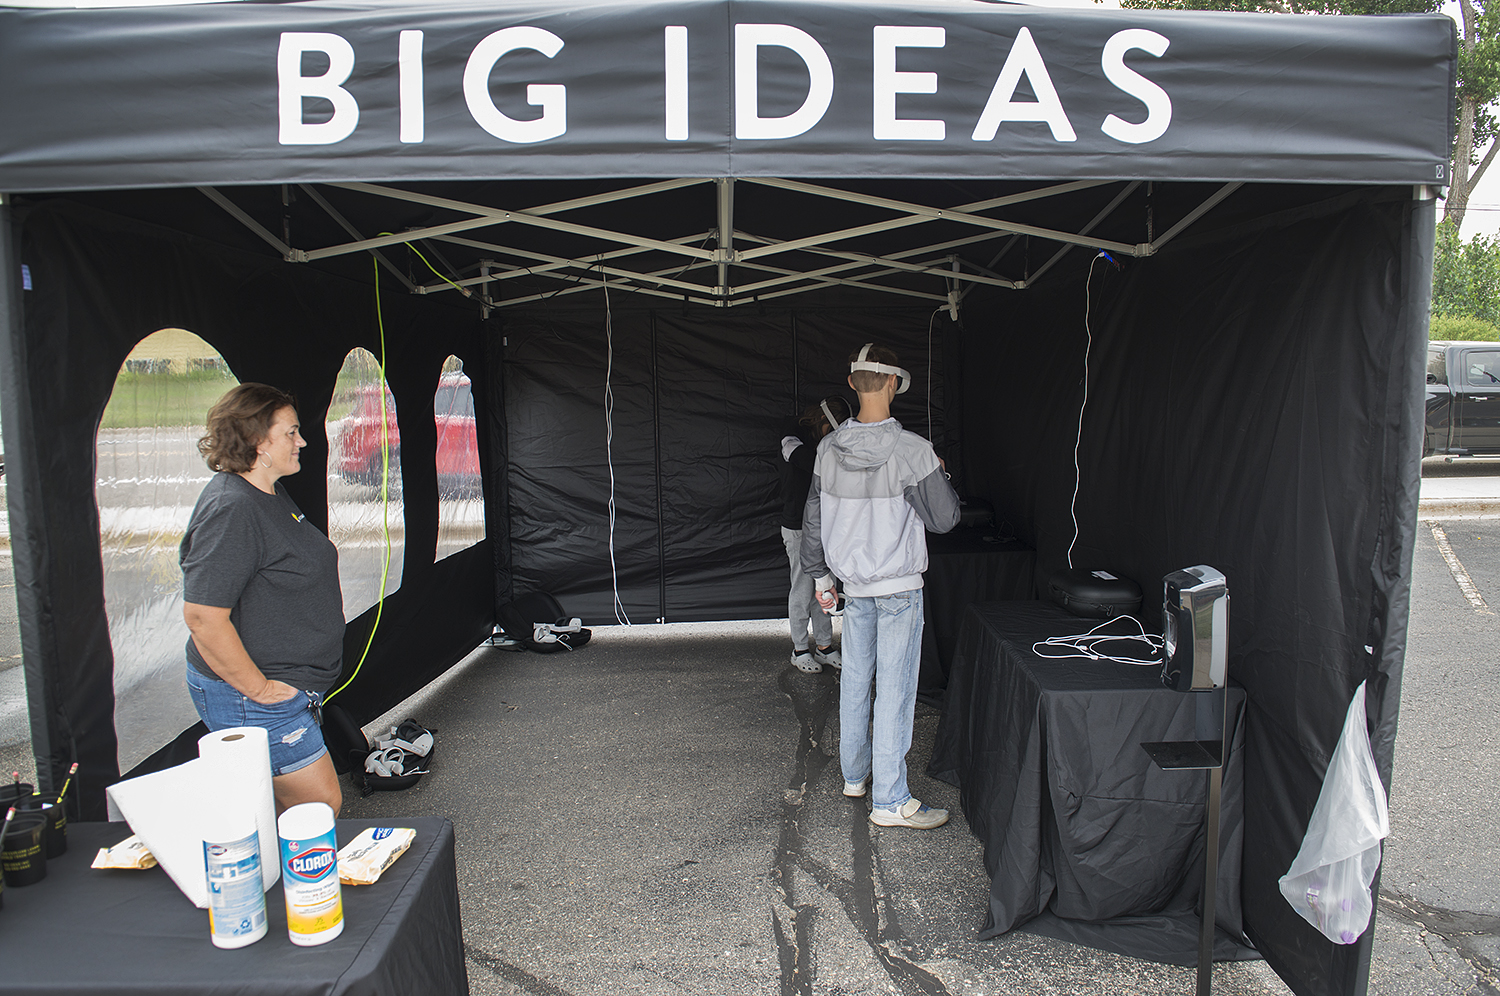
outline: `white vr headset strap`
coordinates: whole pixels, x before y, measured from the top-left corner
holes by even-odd
[[[861,349],[856,360],[850,363],[850,372],[867,371],[890,375],[896,375],[899,379],[897,394],[905,393],[909,388],[911,380],[911,374],[907,369],[867,360],[867,355],[873,343],[865,343]]]
[[[559,642],[557,634],[568,634],[581,632],[581,618],[574,617],[565,621],[560,619],[557,624],[537,622],[533,624],[533,642],[539,644]]]
[[[841,424],[834,416],[829,406],[827,398],[825,398],[818,403],[830,426],[835,429]]]

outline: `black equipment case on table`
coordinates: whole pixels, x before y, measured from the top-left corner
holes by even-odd
[[[1048,592],[1051,600],[1073,614],[1081,617],[1107,619],[1125,615],[1135,615],[1140,610],[1142,595],[1139,585],[1128,579],[1116,577],[1105,571],[1090,571],[1075,569],[1064,569],[1053,574],[1049,579]]]

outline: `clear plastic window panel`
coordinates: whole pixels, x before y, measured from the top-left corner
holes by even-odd
[[[450,355],[443,367],[434,399],[436,430],[436,463],[438,494],[438,533],[436,555],[438,561],[485,538],[484,509],[477,438],[476,412],[470,379],[463,373],[462,361]]]
[[[106,608],[114,660],[115,719],[120,769],[126,772],[199,720],[185,686],[187,629],[182,616],[182,577],[178,562],[178,547],[199,494],[212,475],[197,450],[209,407],[237,382],[218,353],[195,333],[180,329],[161,329],[146,338],[132,351],[118,375],[98,432],[96,496],[99,512]]]
[[[381,377],[379,363],[370,351],[358,347],[348,354],[339,374],[328,412],[326,429],[329,446],[329,534],[339,551],[339,571],[346,619],[353,619],[399,588],[404,550],[404,506],[402,501],[399,434],[394,397]]]

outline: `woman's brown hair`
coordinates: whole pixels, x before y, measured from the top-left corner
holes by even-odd
[[[289,394],[274,387],[257,383],[243,383],[231,389],[210,408],[206,421],[206,434],[198,440],[197,448],[211,470],[241,473],[250,471],[255,465],[258,447],[266,438],[278,412],[285,408],[296,409],[295,399]]]
[[[852,417],[853,411],[848,401],[840,395],[832,395],[806,408],[799,419],[799,423],[810,427],[819,436],[838,427],[838,423],[830,423],[822,405],[827,404],[832,412],[841,412],[844,420]]]

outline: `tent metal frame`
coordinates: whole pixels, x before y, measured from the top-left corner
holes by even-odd
[[[521,209],[500,208],[377,184],[350,181],[328,187],[464,214],[461,220],[397,233],[363,234],[313,185],[298,185],[353,241],[315,248],[296,248],[269,231],[215,187],[196,188],[291,263],[307,263],[367,251],[412,294],[456,292],[477,297],[484,311],[606,287],[612,282],[634,292],[681,302],[728,308],[840,286],[918,299],[947,307],[955,319],[962,297],[979,286],[1025,291],[1075,248],[1123,257],[1151,256],[1244,184],[1233,181],[1220,186],[1160,236],[1134,245],[1095,237],[1090,233],[1124,203],[1143,181],[1085,180],[1050,184],[1000,197],[943,207],[883,197],[793,179],[720,177],[665,180]],[[746,183],[893,213],[889,219],[785,240],[735,228],[736,183]],[[716,216],[714,228],[673,239],[658,239],[567,220],[559,216],[582,209],[705,185],[715,185]],[[1015,205],[1115,184],[1122,187],[1111,201],[1076,232],[1025,224],[988,214]],[[404,273],[380,250],[426,239],[481,251],[483,260],[435,280],[419,284]],[[608,243],[619,247],[583,256],[562,256],[471,237],[474,232],[515,224]],[[936,222],[947,222],[980,229],[979,234],[876,255],[838,244]],[[1009,277],[993,269],[1021,237],[1062,244],[1035,272]],[[508,281],[545,276],[558,280],[557,289],[496,300],[490,292]],[[682,261],[666,268],[636,269],[614,263],[649,253],[667,255]],[[957,249],[1008,239],[986,266],[964,259]],[[829,265],[799,268],[773,265],[769,260],[794,254],[830,260]],[[941,281],[942,293],[891,282],[888,278],[915,275]],[[764,275],[737,285],[730,279],[740,273]],[[711,273],[711,282],[683,278],[696,271]]]

